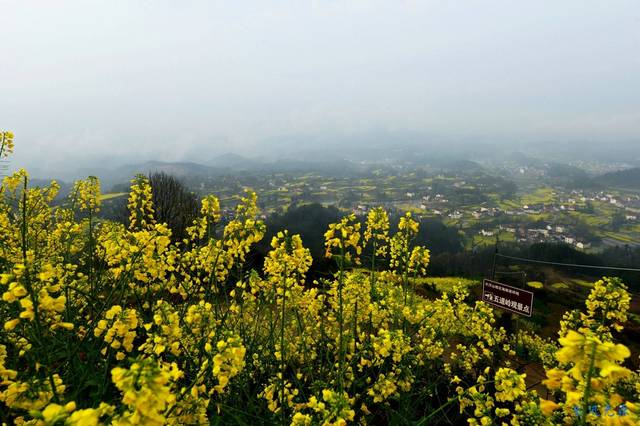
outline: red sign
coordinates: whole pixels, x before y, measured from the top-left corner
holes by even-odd
[[[532,315],[533,299],[533,293],[529,291],[487,279],[483,280],[482,300],[487,303],[499,308],[518,314],[530,317]]]

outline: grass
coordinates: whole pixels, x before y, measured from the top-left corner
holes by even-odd
[[[561,282],[557,282],[559,283],[553,283],[551,287],[555,290],[566,290],[570,288],[568,284]]]
[[[499,235],[500,241],[507,242],[515,242],[516,240],[516,238],[514,233],[506,232],[500,232]]]
[[[101,194],[100,199],[102,201],[104,201],[120,197],[128,195],[128,193],[124,192],[118,192],[120,193],[115,193]]]
[[[608,231],[600,231],[602,232],[598,232],[599,236],[608,238],[625,243],[638,243],[638,239],[635,238],[626,234],[616,232]]]
[[[610,219],[605,216],[598,215],[594,215],[581,212],[569,212],[569,216],[570,216],[579,220],[590,226],[596,227],[601,226],[605,226],[610,223]]]
[[[410,212],[413,214],[421,214],[426,212],[422,209],[414,204],[408,203],[399,203],[395,206],[401,211],[406,212]]]
[[[552,204],[555,200],[555,194],[553,189],[548,187],[541,188],[537,188],[534,192],[525,194],[521,198],[521,204]]]
[[[528,283],[527,281],[527,286],[528,286],[535,289],[540,289],[544,288],[544,284],[542,282],[538,281],[529,281]]]
[[[571,281],[575,284],[588,289],[593,288],[593,283],[585,280],[578,279],[574,279]]]
[[[478,285],[480,285],[480,281],[475,280],[467,278],[459,277],[426,277],[414,279],[414,283],[418,286],[424,286],[431,285],[435,286],[436,290],[441,293],[445,291],[451,291],[455,285],[461,285],[464,287],[469,288]]]
[[[514,210],[518,209],[523,206],[522,205],[519,201],[511,200],[503,200],[499,202],[498,201],[498,206],[504,210]]]

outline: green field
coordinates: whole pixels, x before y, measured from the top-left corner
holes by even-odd
[[[122,192],[118,192],[120,193],[115,193],[101,194],[100,199],[102,201],[104,201],[112,199],[117,198],[128,195],[128,193]]]

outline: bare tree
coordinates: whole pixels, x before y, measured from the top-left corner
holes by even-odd
[[[189,191],[183,183],[177,178],[164,172],[156,172],[149,175],[149,179],[151,186],[156,221],[160,223],[166,223],[172,231],[174,240],[179,240],[186,237],[186,228],[191,225],[193,221],[198,215],[199,207],[198,198],[194,193]]]

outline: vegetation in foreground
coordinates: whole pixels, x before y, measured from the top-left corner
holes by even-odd
[[[419,227],[409,213],[400,219],[397,233],[390,235],[386,211],[373,208],[363,229],[351,215],[330,226],[325,235],[326,256],[338,264],[333,277],[307,283],[305,277],[312,260],[300,237],[284,232],[275,235],[262,272],[243,267],[250,249],[265,233],[252,192],[241,199],[232,221],[220,224],[220,205],[214,195],[203,198],[200,212],[181,241],[172,240],[171,229],[155,220],[150,183],[141,175],[131,183],[129,225],[95,220],[101,201],[99,181],[93,177],[76,183],[67,205],[50,207],[58,186],[31,188],[25,170],[3,179],[0,195],[0,320],[0,421],[21,424],[261,424],[448,424],[452,423],[532,425],[573,424],[639,424],[640,375],[622,366],[630,351],[613,340],[627,319],[630,297],[620,279],[606,278],[594,284],[584,310],[565,314],[556,343],[522,331],[514,337],[498,326],[491,306],[471,300],[464,284],[432,301],[421,297],[412,288],[418,276],[425,275],[430,251],[412,243]],[[516,342],[546,367],[545,398],[526,386],[525,375],[515,369]],[[13,149],[11,134],[2,134],[1,156]],[[363,247],[370,247],[372,257],[360,259]]]

